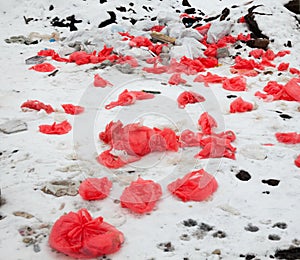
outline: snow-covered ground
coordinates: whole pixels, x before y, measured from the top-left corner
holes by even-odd
[[[0,259],[71,259],[51,249],[48,244],[48,236],[55,221],[63,214],[85,208],[95,217],[101,216],[125,234],[125,242],[118,253],[98,259],[131,260],[170,259],[272,259],[277,250],[300,246],[299,208],[300,198],[300,169],[295,166],[294,160],[300,153],[300,144],[290,145],[279,143],[275,137],[275,132],[300,132],[300,106],[298,101],[280,101],[266,102],[253,95],[272,80],[285,84],[296,75],[270,67],[255,77],[247,77],[247,90],[238,92],[223,89],[221,84],[212,84],[208,87],[193,81],[196,75],[181,75],[188,83],[173,87],[167,83],[171,74],[150,74],[141,69],[149,64],[139,58],[151,55],[147,51],[135,48],[130,49],[127,42],[122,42],[118,31],[127,31],[136,36],[141,35],[149,37],[149,32],[144,30],[158,24],[158,19],[177,25],[182,24],[179,16],[188,7],[182,5],[182,1],[142,1],[136,0],[108,1],[11,0],[0,3],[0,42],[1,54],[0,125],[16,118],[26,123],[28,130],[17,133],[7,134],[0,132],[0,177],[1,199],[6,201],[0,207]],[[200,115],[207,110],[218,122],[217,132],[232,130],[237,137],[233,144],[237,149],[236,160],[222,158],[194,159],[200,148],[182,148],[178,152],[154,153],[146,156],[141,160],[116,170],[110,170],[99,164],[95,158],[108,147],[99,141],[98,135],[110,121],[121,120],[124,124],[140,122],[147,126],[160,128],[169,127],[179,134],[185,129],[198,130],[197,121]],[[234,23],[230,34],[236,36],[240,33],[250,33],[246,25],[236,21],[252,6],[262,4],[255,11],[271,15],[256,14],[255,18],[260,28],[271,40],[269,48],[276,52],[290,49],[290,54],[276,59],[273,63],[289,62],[291,67],[300,69],[300,43],[299,24],[292,13],[282,5],[289,1],[281,0],[250,1],[219,0],[203,1],[189,0],[191,7],[201,10],[208,18],[220,14],[226,6],[230,9],[229,19]],[[67,45],[76,41],[93,43],[85,46],[87,51],[101,50],[104,45],[115,47],[119,54],[138,56],[139,64],[133,74],[122,73],[114,66],[99,68],[94,64],[78,65],[47,60],[59,70],[54,76],[28,69],[32,65],[26,65],[25,60],[45,48],[53,49],[61,55],[75,51]],[[166,188],[169,183],[191,171],[202,168],[213,175],[220,187],[208,200],[201,202],[183,202],[172,196]],[[136,215],[121,207],[119,201],[122,190],[139,176],[156,181],[162,186],[163,194],[154,211],[145,215]],[[78,195],[57,197],[41,191],[53,181],[68,181],[75,186],[88,177],[105,177],[113,181],[113,188],[108,198],[100,201],[85,201]],[[104,106],[115,99],[124,89],[161,91],[154,99],[138,101],[134,105],[105,110]],[[45,36],[56,32],[61,41],[38,40],[37,44],[6,43],[5,39],[20,35],[28,36],[34,32]],[[72,124],[72,131],[64,135],[46,135],[39,132],[39,125],[60,122],[67,120]],[[176,100],[178,95],[185,90],[191,90],[204,96],[206,101],[179,109]],[[49,115],[43,111],[22,111],[21,104],[32,98],[50,104],[57,110]],[[255,105],[255,110],[248,112],[231,114],[228,108],[234,99],[230,95],[240,96]],[[74,23],[78,30],[72,31],[68,28],[53,27],[50,22],[56,15],[61,19],[73,15],[82,23]],[[219,75],[232,77],[229,69],[235,60],[227,57],[220,58],[218,67],[206,70]],[[80,105],[86,108],[85,114],[74,116],[65,114],[60,105],[68,103]],[[94,74],[99,74],[114,85],[106,88],[95,88],[93,84]],[[117,23],[99,29],[98,25],[109,17],[107,11],[115,11]],[[230,54],[234,56],[238,51],[245,59],[252,49],[244,44],[240,50],[229,46]],[[251,177],[248,181],[242,181],[235,175],[247,171]],[[146,19],[132,24],[129,19]],[[292,47],[286,47],[288,41],[292,42]],[[210,230],[201,222],[210,225]],[[192,55],[193,48],[186,53]],[[26,24],[27,18],[34,18]]]

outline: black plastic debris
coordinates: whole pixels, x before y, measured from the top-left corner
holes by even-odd
[[[110,18],[102,22],[98,25],[98,28],[102,28],[107,26],[113,23],[116,23],[116,14],[112,11],[107,11],[107,12],[110,16]]]
[[[189,4],[188,0],[183,0],[182,3],[183,6],[186,6],[191,7],[190,2]]]
[[[272,186],[278,186],[280,182],[280,180],[273,179],[270,179],[266,180],[262,180],[262,183]]]
[[[292,248],[283,250],[277,250],[275,254],[275,257],[278,259],[282,259],[291,260],[300,259],[300,247],[296,247]]]
[[[79,29],[74,25],[77,23],[82,23],[82,20],[76,20],[75,15],[72,15],[65,18],[66,19],[61,19],[56,16],[57,17],[53,18],[51,22],[50,22],[52,26],[57,27],[69,27],[70,29],[70,31],[75,31]]]
[[[230,13],[230,9],[226,8],[222,11],[222,13],[220,19],[220,21],[225,20]]]
[[[291,1],[284,5],[288,10],[296,14],[300,14],[300,1],[298,0],[295,0]]]
[[[236,176],[239,180],[243,181],[247,181],[251,179],[251,176],[248,172],[244,170],[240,170],[238,174],[236,174]]]

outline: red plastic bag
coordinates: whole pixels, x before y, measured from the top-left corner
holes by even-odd
[[[262,49],[256,49],[251,51],[250,51],[249,55],[257,59],[262,57],[263,53],[264,55],[264,50]]]
[[[201,145],[200,143],[203,136],[203,134],[201,133],[195,133],[190,130],[187,129],[183,131],[180,136],[180,146],[183,147],[196,147]]]
[[[94,83],[93,83],[95,87],[100,87],[113,86],[113,84],[99,76],[100,75],[96,74],[94,76]]]
[[[191,172],[185,175],[182,179],[178,179],[168,185],[168,189],[171,193],[179,198],[184,202],[191,201],[202,201],[206,199],[210,196],[217,190],[218,186],[216,179],[211,175],[206,172],[202,169],[200,170]]]
[[[80,209],[77,213],[71,212],[60,217],[53,225],[49,238],[49,244],[52,248],[69,256],[76,258],[96,258],[100,256],[114,253],[120,250],[121,246],[124,242],[124,234],[118,230],[113,226],[103,221],[103,217],[100,217],[93,219],[86,209]]]
[[[195,158],[205,159],[206,158],[221,158],[223,157],[231,159],[235,159],[235,154],[236,148],[231,145],[231,141],[229,139],[217,137],[218,136],[210,136],[212,137],[208,137],[201,140],[201,145],[204,146],[202,150],[196,155],[195,154]]]
[[[40,72],[51,72],[55,70],[56,69],[52,64],[48,63],[40,63],[42,64],[37,64],[29,68],[29,70],[34,70]]]
[[[165,128],[162,130],[155,128],[154,127],[155,134],[150,137],[150,144],[151,152],[158,151],[162,152],[163,151],[172,151],[177,152],[179,147],[178,140],[178,138],[173,130],[169,128]]]
[[[216,59],[215,57],[211,57],[203,58],[205,57],[200,57],[196,59],[199,60],[205,67],[206,68],[213,68],[218,66],[218,59]]]
[[[264,58],[270,61],[273,61],[276,57],[275,53],[270,49],[269,49],[262,55],[263,59],[264,59]]]
[[[39,56],[48,56],[52,57],[56,52],[52,49],[43,49],[45,50],[41,50],[36,54]]]
[[[293,78],[283,87],[284,91],[288,94],[288,96],[292,98],[292,100],[300,102],[300,78]]]
[[[278,71],[284,71],[288,70],[289,66],[289,63],[283,63],[285,62],[281,63],[278,65]]]
[[[296,74],[300,76],[300,70],[299,70],[295,68],[290,68],[289,72],[292,74]]]
[[[287,144],[296,144],[300,143],[300,134],[299,134],[295,132],[281,133],[279,132],[275,134],[275,136],[278,142],[284,143]]]
[[[124,57],[120,57],[117,61],[118,64],[128,64],[132,67],[138,67],[139,64],[138,63],[137,59],[131,56],[122,56]]]
[[[121,158],[120,156],[114,155],[111,152],[111,150],[109,150],[102,152],[97,158],[98,162],[108,168],[112,169],[116,169],[124,166],[127,164],[140,160],[141,158],[137,156],[131,156],[127,155]]]
[[[207,135],[209,135],[213,133],[212,129],[218,126],[217,123],[213,117],[208,114],[208,112],[203,112],[205,113],[202,113],[198,121],[198,123],[201,128],[203,133]]]
[[[52,125],[41,125],[39,126],[39,130],[41,133],[48,134],[53,134],[60,135],[68,133],[70,130],[71,132],[72,127],[68,121],[66,120],[60,123],[56,123],[55,121]]]
[[[296,166],[300,168],[300,155],[298,155],[294,162]]]
[[[65,113],[73,115],[77,115],[82,113],[84,112],[84,108],[80,106],[76,106],[72,104],[64,104],[60,106],[64,107],[63,108],[65,112]]]
[[[237,77],[229,78],[225,79],[223,82],[223,88],[227,90],[234,91],[245,91],[246,89],[246,79],[242,76],[235,76]]]
[[[151,212],[162,195],[162,190],[160,184],[156,183],[151,180],[145,180],[139,177],[136,181],[131,182],[130,186],[125,189],[120,198],[122,208],[127,208],[136,213],[141,214]]]
[[[253,77],[257,76],[260,73],[255,70],[244,69],[240,69],[230,68],[230,72],[233,74],[237,74],[242,76]]]
[[[276,55],[276,57],[283,57],[288,54],[290,54],[290,51],[288,50],[282,50],[284,51],[279,51]]]
[[[87,53],[84,51],[75,51],[77,52],[73,52],[69,57],[70,62],[74,62],[78,65],[80,65],[87,64],[91,62],[91,55]]]
[[[104,132],[100,132],[99,137],[99,139],[103,141],[103,142],[107,144],[111,144],[112,141],[114,137],[114,135],[121,135],[121,130],[122,132],[123,125],[119,119],[117,122],[113,122],[112,120],[109,124],[107,124]]]
[[[201,74],[197,76],[194,80],[194,82],[204,82],[204,85],[208,87],[210,85],[207,83],[222,83],[226,78],[227,77],[222,77],[215,74],[213,74],[209,72],[208,71],[206,75],[201,75]]]
[[[177,99],[178,107],[181,108],[186,108],[184,107],[188,104],[192,104],[200,102],[204,102],[205,100],[205,98],[201,95],[197,93],[190,91],[184,91],[179,95]]]
[[[168,82],[169,84],[174,85],[185,84],[187,81],[182,78],[180,73],[174,73],[170,78]]]
[[[111,109],[117,106],[127,106],[133,104],[138,100],[151,99],[155,97],[154,95],[150,93],[146,93],[142,91],[129,91],[126,89],[118,96],[118,100],[117,101],[113,101],[107,105],[106,104],[105,109]]]
[[[109,195],[111,187],[112,187],[112,182],[106,177],[102,178],[88,178],[86,179],[81,183],[79,187],[79,191],[78,191],[81,197],[85,200],[100,200],[105,198]]]
[[[130,47],[138,47],[138,48],[143,46],[146,47],[152,46],[153,44],[149,39],[143,36],[139,36],[132,38],[129,43]]]
[[[235,99],[230,105],[230,113],[243,112],[251,111],[253,108],[253,104],[249,102],[244,101],[240,96],[239,98]]]
[[[157,25],[153,26],[150,30],[151,31],[160,32],[166,27],[162,25]]]
[[[37,100],[28,100],[22,104],[21,107],[22,108],[27,108],[39,111],[41,110],[45,110],[46,113],[49,114],[53,112],[54,112],[54,110],[51,105],[47,105],[42,102],[41,102]]]

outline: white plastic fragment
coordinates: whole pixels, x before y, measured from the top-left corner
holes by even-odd
[[[234,24],[230,21],[229,21],[223,20],[225,21],[216,21],[212,22],[210,27],[207,33],[207,42],[211,44],[211,43],[215,43],[220,39],[225,36],[229,34],[233,25]]]

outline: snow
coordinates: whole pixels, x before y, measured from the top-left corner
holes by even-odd
[[[35,55],[40,49],[51,48],[61,54],[70,51],[68,43],[88,40],[96,44],[86,46],[90,50],[101,50],[105,43],[109,46],[120,46],[120,53],[127,53],[127,48],[115,32],[124,29],[134,35],[150,35],[143,28],[158,24],[148,19],[157,16],[162,21],[173,23],[175,29],[181,28],[179,16],[174,10],[185,11],[180,1],[141,1],[137,0],[111,1],[101,4],[97,1],[11,0],[0,4],[0,40],[2,72],[0,80],[0,124],[16,119],[26,123],[29,130],[11,134],[0,133],[0,180],[1,196],[7,201],[0,208],[0,238],[1,259],[71,259],[54,251],[48,246],[48,235],[54,222],[65,213],[85,208],[95,217],[102,216],[106,222],[116,226],[125,236],[125,242],[119,252],[106,257],[116,260],[185,259],[239,259],[241,255],[253,254],[258,259],[269,259],[277,250],[299,245],[300,170],[294,164],[295,157],[300,154],[300,145],[287,145],[276,142],[275,132],[299,132],[299,102],[284,101],[264,102],[253,95],[260,90],[272,79],[284,84],[296,76],[284,71],[280,76],[276,68],[267,69],[271,74],[247,77],[247,92],[225,91],[220,84],[212,84],[208,87],[192,81],[196,76],[181,75],[188,82],[184,85],[172,86],[167,84],[171,74],[149,74],[141,70],[146,62],[139,60],[141,67],[135,69],[135,74],[123,74],[114,67],[92,69],[96,64],[81,65],[60,63],[47,60],[60,71],[54,76],[29,70],[24,60]],[[98,135],[110,121],[120,120],[124,123],[140,122],[149,127],[169,127],[178,134],[185,129],[198,130],[197,119],[206,110],[219,122],[217,132],[233,130],[237,137],[233,144],[237,147],[236,160],[225,159],[194,159],[200,148],[185,148],[176,153],[171,152],[150,154],[141,160],[116,170],[107,169],[96,161],[96,156],[109,147],[99,141]],[[255,15],[257,22],[264,33],[274,40],[269,46],[274,52],[289,49],[292,54],[275,59],[274,63],[289,62],[291,67],[300,68],[299,28],[293,14],[283,7],[287,0],[221,1],[217,0],[203,1],[189,0],[191,6],[201,10],[209,17],[217,15],[226,7],[240,6],[231,10],[229,17],[235,21],[247,12],[250,6],[264,4],[255,11],[272,15]],[[166,188],[167,184],[191,171],[203,168],[217,179],[219,187],[216,193],[206,201],[185,203],[170,195]],[[56,197],[40,191],[48,182],[65,180],[77,182],[89,177],[101,177],[106,176],[114,182],[110,197],[102,201],[84,201],[79,195]],[[164,193],[153,212],[142,216],[136,215],[121,207],[118,201],[125,187],[138,177],[151,179],[161,184]],[[161,91],[154,99],[138,101],[132,106],[104,110],[104,106],[115,99],[124,89]],[[66,37],[64,41],[56,42],[42,41],[34,45],[6,43],[5,39],[18,35],[28,36],[32,32],[49,35],[55,31],[59,32],[60,37]],[[72,124],[73,130],[68,134],[59,136],[45,135],[38,132],[39,125],[67,120]],[[52,105],[58,111],[49,115],[42,111],[22,112],[20,105],[28,99],[36,99]],[[189,105],[184,109],[179,109],[176,100],[178,95],[185,90],[197,92],[206,98],[206,102]],[[252,112],[229,114],[229,105],[236,98],[227,98],[228,95],[237,95],[257,106]],[[49,22],[57,15],[60,19],[72,15],[83,23],[76,23],[77,31],[70,32],[69,28],[54,28]],[[33,227],[40,251],[24,242],[19,230],[27,226]],[[233,77],[228,70],[234,61],[228,57],[219,59],[220,66],[207,70],[222,76]],[[85,113],[75,116],[64,114],[61,104],[68,103],[85,107]],[[204,232],[198,226],[186,227],[182,222],[190,218],[214,227],[212,231]],[[115,11],[118,23],[101,29],[97,28],[100,23],[109,17],[107,11]],[[92,82],[96,73],[115,86],[95,89]],[[249,32],[244,24],[235,23],[231,29],[233,35]],[[250,181],[241,181],[235,176],[242,169],[251,175]],[[246,59],[251,48],[244,44],[242,50],[228,49],[233,56],[239,50]],[[137,19],[145,16],[146,20],[133,25],[127,20],[122,20],[122,16]],[[174,246],[174,251],[165,252],[159,244],[169,242]],[[23,211],[35,216],[29,219],[13,215],[18,211]],[[271,186],[261,182],[270,179],[280,180],[279,186]],[[122,5],[137,12],[119,12],[114,8]],[[256,232],[250,232],[243,229],[250,223],[260,229]],[[227,237],[221,238],[212,236],[217,231],[224,231]],[[286,230],[274,226],[279,221],[287,224]],[[39,19],[25,24],[23,16]],[[290,115],[291,119],[282,119],[279,112]],[[269,240],[269,235],[278,235],[280,240]],[[142,5],[153,7],[153,12],[147,12]],[[292,48],[284,47],[289,39],[292,43]],[[221,255],[211,253],[217,249],[221,250]],[[138,50],[135,55],[140,56],[144,53]],[[48,10],[52,3],[54,10]]]

